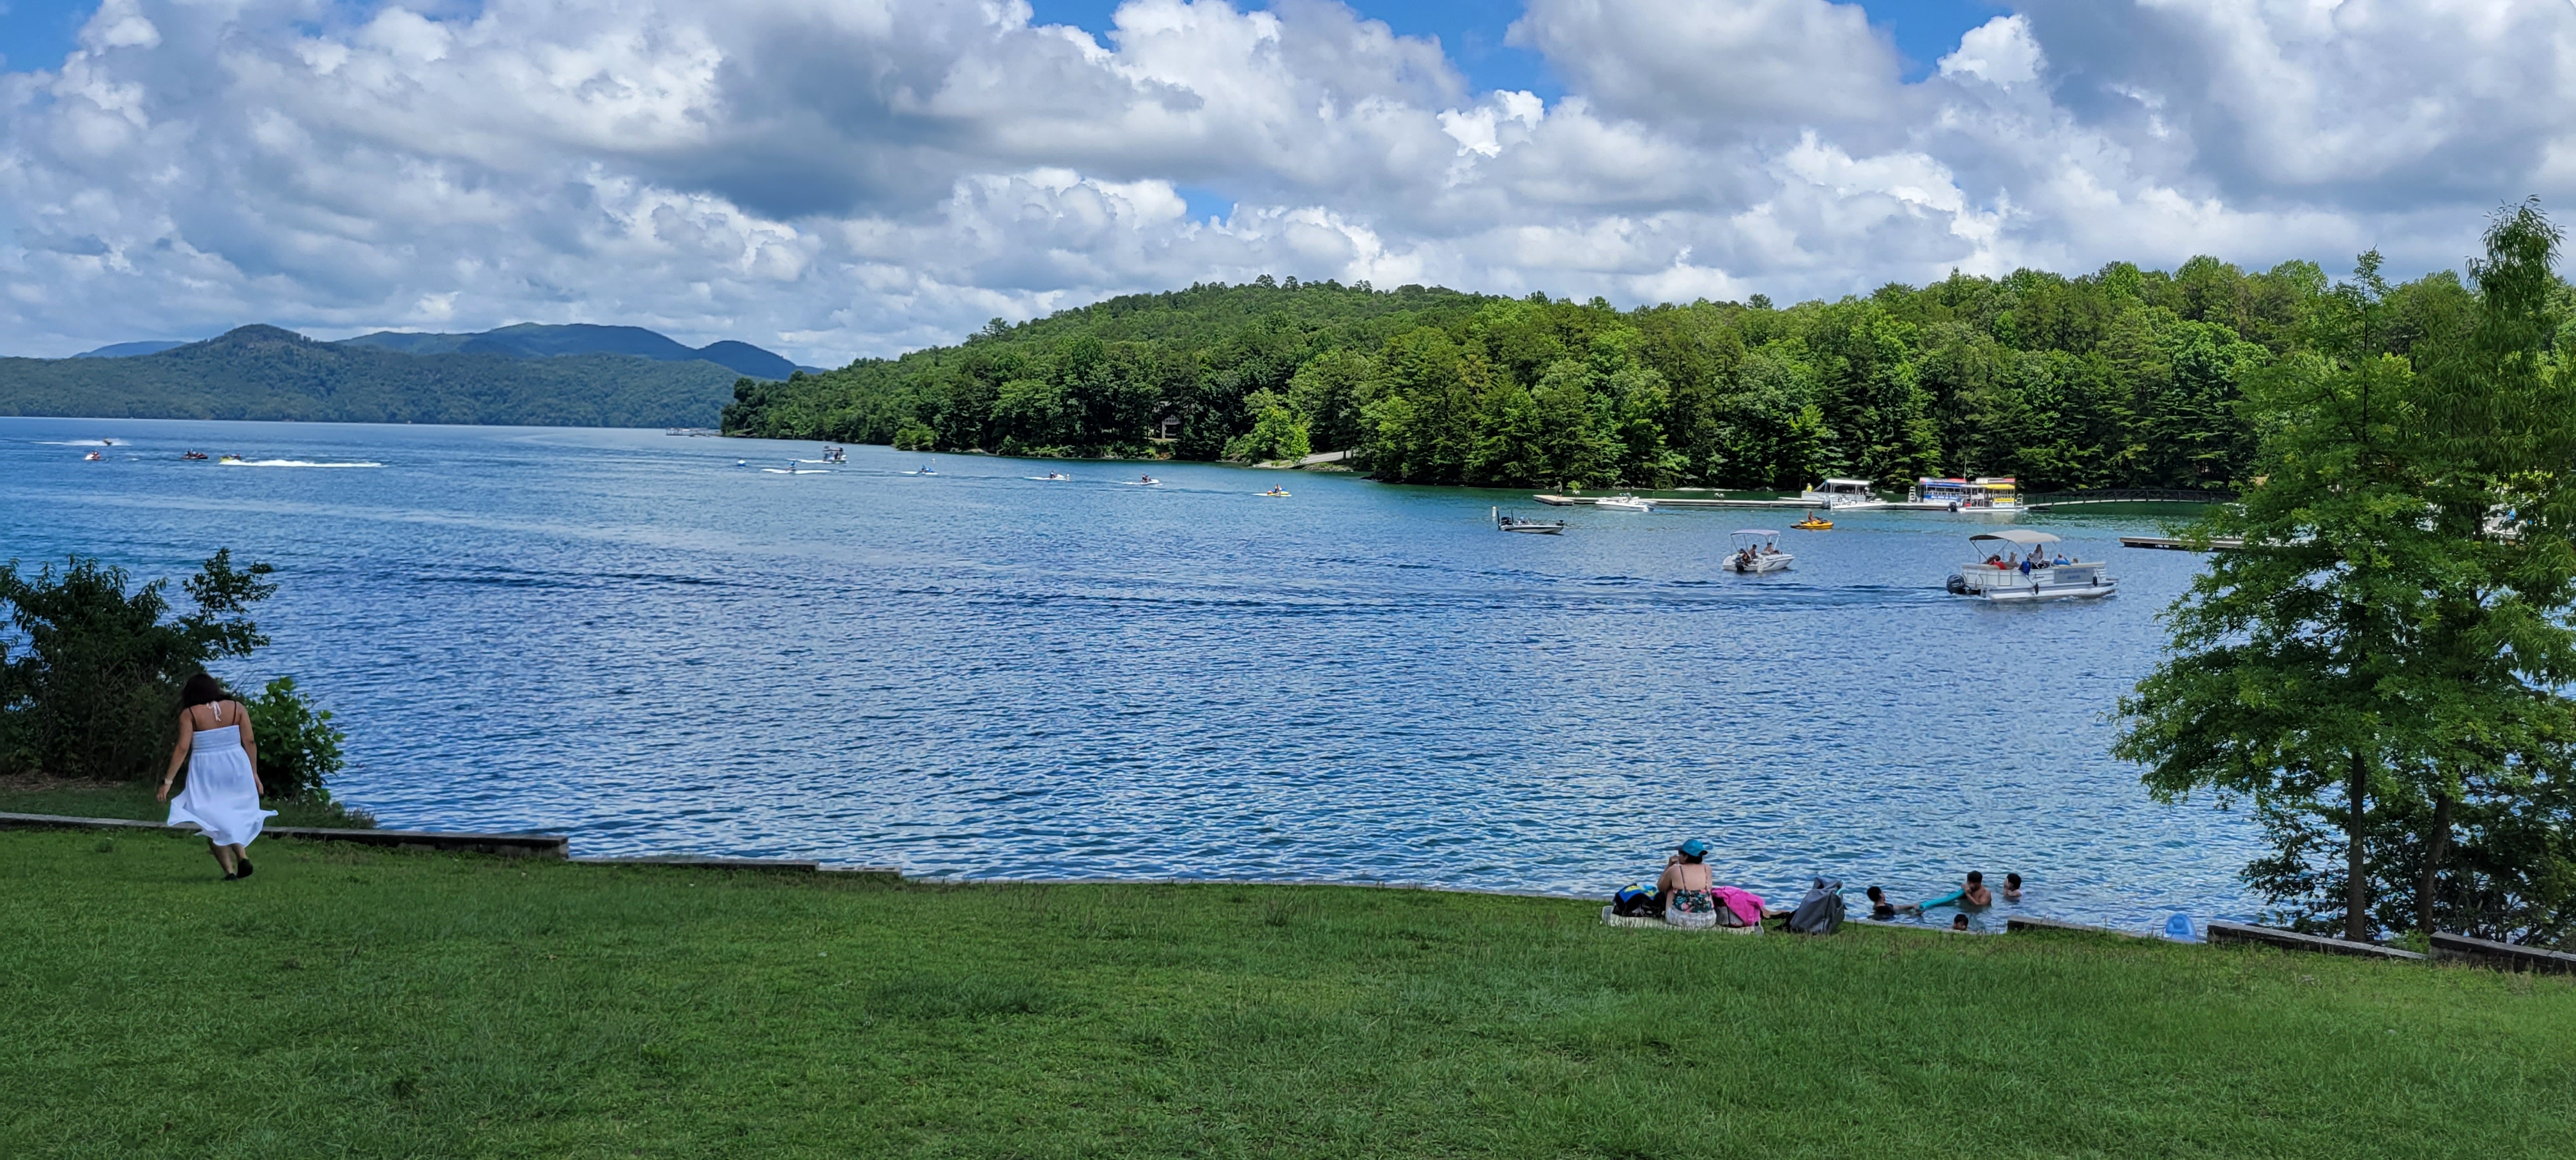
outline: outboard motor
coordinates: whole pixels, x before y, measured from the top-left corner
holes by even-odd
[[[1946,588],[1949,594],[1956,595],[1967,595],[1967,587],[1963,574],[1953,574],[1947,579]]]

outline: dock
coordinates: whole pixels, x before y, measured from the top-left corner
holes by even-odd
[[[1653,506],[1670,508],[1799,510],[1803,509],[1824,510],[1824,504],[1794,499],[1671,498],[1644,496]],[[1536,494],[1531,497],[1538,503],[1554,506],[1579,506],[1597,504],[1603,496],[1571,496],[1556,494]]]
[[[2179,538],[2152,536],[2121,536],[2120,541],[2124,547],[2131,548],[2186,551],[2238,549],[2244,547],[2241,538],[2215,538],[2209,541],[2207,549],[2198,548],[2188,541]]]

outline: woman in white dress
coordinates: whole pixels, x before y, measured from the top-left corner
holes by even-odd
[[[266,818],[276,815],[259,807],[264,788],[257,776],[255,733],[241,704],[229,698],[219,681],[202,672],[190,678],[183,689],[177,742],[156,798],[170,802],[169,824],[194,823],[202,829],[227,881],[250,877],[254,869],[246,856],[246,846],[258,836]],[[177,800],[170,800],[171,786],[184,762],[189,775]]]

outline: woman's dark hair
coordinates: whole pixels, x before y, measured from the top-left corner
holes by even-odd
[[[189,708],[199,705],[216,703],[229,699],[229,694],[218,680],[203,672],[199,672],[188,679],[184,684],[181,695],[181,708]]]
[[[1982,875],[1981,871],[1975,871],[1971,870],[1966,877],[1967,881],[1971,884],[1982,884]]]
[[[1680,855],[1683,862],[1687,864],[1700,864],[1704,862],[1704,854],[1696,855],[1684,853]]]

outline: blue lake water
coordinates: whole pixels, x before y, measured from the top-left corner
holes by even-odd
[[[1653,874],[1681,837],[1708,838],[1722,877],[1786,902],[1817,872],[1926,899],[1972,868],[2030,879],[2026,912],[2147,930],[2173,911],[2242,918],[2258,908],[2234,877],[2258,845],[2249,819],[2201,804],[2157,805],[2107,752],[2116,700],[2156,659],[2156,616],[2201,564],[2193,554],[2120,550],[2114,536],[2155,530],[2145,519],[2027,517],[2090,557],[2109,555],[2123,590],[2115,599],[1995,608],[1942,592],[1976,526],[1935,514],[1845,514],[1831,533],[1788,533],[1795,569],[1757,578],[1720,572],[1730,530],[1793,513],[1572,511],[1562,538],[1498,534],[1488,509],[1539,511],[1522,493],[1385,486],[1357,478],[1177,464],[1054,463],[857,448],[824,475],[762,473],[820,445],[667,436],[653,431],[0,419],[0,555],[31,564],[81,551],[153,576],[184,574],[220,546],[278,566],[283,588],[258,617],[276,643],[225,676],[295,675],[351,735],[339,792],[394,826],[559,830],[580,854],[695,853],[896,864],[919,876],[1360,879],[1596,895]],[[249,467],[179,460],[187,449],[284,463]]]

